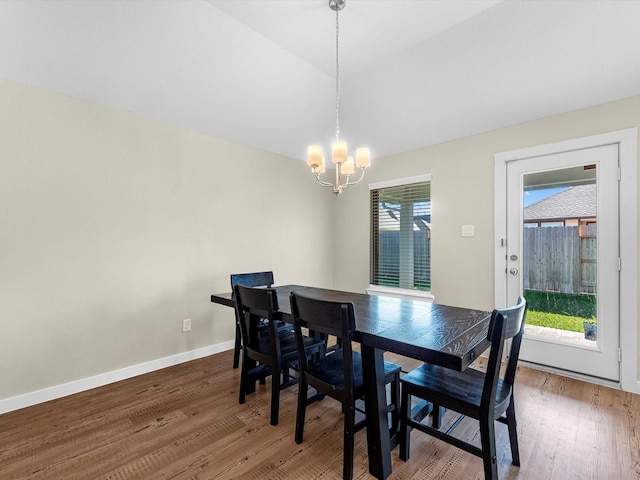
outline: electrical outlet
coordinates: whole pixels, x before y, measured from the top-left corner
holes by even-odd
[[[183,319],[182,324],[182,330],[183,332],[187,332],[191,331],[191,319],[189,318],[187,319]]]

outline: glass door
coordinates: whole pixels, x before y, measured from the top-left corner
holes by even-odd
[[[518,296],[524,294],[528,301],[529,308],[520,358],[530,362],[615,381],[619,380],[619,300],[618,151],[617,144],[516,160],[507,164],[507,294],[509,304],[514,304]]]

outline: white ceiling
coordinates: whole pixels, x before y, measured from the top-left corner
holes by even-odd
[[[327,0],[55,1],[4,1],[0,2],[0,77],[141,115],[208,134],[301,159],[310,143],[329,145],[335,131],[335,13],[329,9]],[[640,94],[640,1],[565,1],[349,0],[340,14],[340,62],[341,75],[340,136],[354,146],[367,144],[375,157],[400,152],[633,95]]]
[[[344,78],[415,46],[496,4],[499,0],[482,1],[418,0],[348,0],[346,9],[340,11],[340,37],[341,77]],[[257,0],[249,1],[227,0],[209,0],[210,3],[237,20],[335,79],[336,67],[335,49],[336,25],[335,12],[328,7],[328,0]]]

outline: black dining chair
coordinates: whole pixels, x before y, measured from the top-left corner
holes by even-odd
[[[295,438],[296,443],[302,443],[305,419],[306,406],[326,395],[342,403],[344,422],[343,479],[351,479],[353,475],[354,433],[366,426],[366,418],[356,423],[356,399],[364,399],[362,358],[359,352],[352,350],[352,340],[356,325],[355,307],[353,303],[331,302],[309,298],[300,293],[292,292],[290,299],[299,354],[299,383]],[[340,341],[340,347],[312,363],[308,362],[304,353],[304,327],[315,334],[326,338],[330,335],[337,337]],[[399,423],[399,384],[400,365],[384,361],[384,377],[385,385],[391,383],[391,390],[389,410],[391,414],[391,433],[396,433]],[[308,386],[312,387],[321,394],[308,397]]]
[[[526,315],[526,300],[520,296],[515,307],[493,310],[487,337],[491,344],[487,364],[486,373],[469,367],[461,372],[425,363],[401,378],[402,396],[400,439],[400,459],[407,460],[410,454],[410,429],[416,429],[462,449],[483,459],[485,479],[497,480],[497,458],[495,436],[495,421],[506,424],[508,428],[513,465],[520,466],[520,461],[516,428],[516,418],[514,396],[514,381]],[[442,407],[478,420],[481,440],[480,447],[453,436],[452,431],[459,424],[460,418],[446,432],[439,429]],[[411,404],[413,396],[433,403],[432,425],[422,423],[421,417],[413,418]],[[512,339],[504,377],[500,377],[501,361],[507,339]]]
[[[257,272],[233,274],[230,275],[231,289],[233,290],[236,284],[238,284],[249,287],[271,287],[274,283],[274,276],[272,271],[265,271],[263,272]],[[236,309],[236,327],[233,362],[233,368],[238,368],[242,346],[240,323]],[[266,330],[263,325],[262,329],[265,334]]]
[[[276,314],[278,310],[278,302],[276,290],[269,288],[252,288],[236,284],[234,288],[237,312],[240,322],[243,355],[240,378],[239,403],[244,404],[246,394],[255,391],[255,382],[271,376],[271,396],[270,419],[271,425],[277,425],[279,420],[279,407],[280,391],[297,383],[299,379],[291,375],[290,369],[298,366],[298,354],[295,334],[290,330],[278,328]],[[306,355],[319,357],[325,354],[325,341],[305,336],[302,340],[302,348]],[[263,334],[260,330],[260,326],[265,320],[268,328],[268,335]]]

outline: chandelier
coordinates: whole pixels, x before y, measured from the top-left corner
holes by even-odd
[[[335,131],[336,139],[332,146],[331,160],[335,165],[335,182],[324,181],[321,176],[325,171],[325,161],[321,145],[313,145],[308,147],[307,156],[307,162],[320,185],[333,188],[335,194],[340,195],[346,186],[358,183],[363,179],[365,170],[371,163],[369,147],[356,148],[355,160],[347,154],[347,144],[339,138],[340,131],[339,126],[339,95],[340,91],[339,72],[339,11],[345,7],[346,0],[329,0],[329,7],[336,12],[336,126]],[[356,167],[361,170],[360,177],[354,181],[350,180]]]

